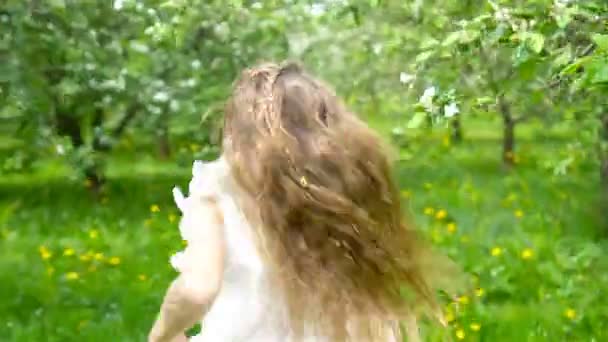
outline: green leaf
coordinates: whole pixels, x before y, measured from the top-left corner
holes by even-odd
[[[429,59],[433,54],[434,52],[431,50],[420,53],[416,56],[415,61],[417,63],[422,63]]]
[[[55,8],[61,8],[61,9],[65,8],[65,0],[49,0],[49,5]]]
[[[408,122],[407,127],[408,128],[412,129],[413,128],[418,128],[425,122],[427,114],[423,112],[416,112],[410,121]]]
[[[594,42],[598,47],[599,50],[608,52],[608,34],[593,34],[591,37]]]
[[[521,33],[521,37],[526,43],[529,48],[536,53],[540,53],[542,50],[544,46],[545,40],[545,38],[542,34],[534,32],[526,32],[522,34]]]
[[[561,74],[565,75],[569,75],[573,73],[580,67],[582,67],[593,60],[593,56],[586,56],[576,60],[572,63],[564,68],[560,73]]]

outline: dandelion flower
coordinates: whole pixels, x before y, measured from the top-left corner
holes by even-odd
[[[115,266],[120,264],[121,263],[121,259],[118,257],[113,257],[109,259],[109,262],[110,264]]]
[[[493,247],[491,250],[491,255],[495,257],[497,257],[501,255],[503,251],[502,252],[502,248],[498,247]]]
[[[451,234],[455,233],[457,229],[457,227],[455,223],[453,222],[447,224],[447,231]]]
[[[455,334],[457,339],[462,340],[465,338],[465,333],[463,329],[460,329],[456,330]]]
[[[528,260],[532,258],[534,254],[532,250],[533,249],[527,248],[521,252],[521,258],[525,260]]]
[[[429,216],[433,214],[434,213],[434,209],[431,207],[428,207],[424,208],[424,213],[425,215],[429,215]]]
[[[464,305],[465,305],[469,304],[470,300],[469,300],[468,296],[463,295],[458,298],[458,302]]]
[[[564,311],[564,316],[571,320],[574,320],[576,318],[577,314],[575,310],[571,308],[569,308]]]
[[[103,253],[99,252],[94,254],[94,259],[98,261],[102,261],[104,258],[104,257]]]
[[[455,317],[452,311],[450,310],[446,312],[444,317],[445,321],[449,323],[454,321],[455,319]]]
[[[447,212],[445,210],[442,209],[438,211],[437,212],[435,215],[435,218],[439,220],[441,220],[447,217]]]
[[[53,254],[52,253],[52,252],[48,250],[45,246],[40,246],[39,248],[39,252],[41,257],[43,260],[47,260],[51,258]]]
[[[147,280],[147,276],[144,274],[140,274],[139,273],[138,278],[140,281],[144,281]]]
[[[89,231],[89,238],[92,239],[97,239],[99,236],[99,232],[96,230],[94,229]]]
[[[480,288],[476,289],[475,293],[477,297],[481,297],[485,294],[485,290],[483,288]]]
[[[516,218],[522,218],[524,215],[523,211],[518,209],[518,210],[515,211],[514,214]]]
[[[68,272],[67,274],[66,272],[65,278],[68,280],[75,280],[79,279],[79,274],[76,272]]]
[[[480,330],[481,329],[481,325],[478,323],[472,323],[471,322],[470,327],[471,330],[476,332]]]
[[[154,204],[150,206],[150,211],[153,213],[160,212],[160,207],[156,204]]]
[[[450,140],[450,136],[448,135],[444,135],[442,139],[442,143],[444,147],[450,147],[451,142]]]
[[[169,214],[168,217],[169,222],[172,223],[176,221],[177,217],[175,214]]]
[[[63,253],[64,256],[73,256],[75,253],[74,249],[70,248],[66,248]]]

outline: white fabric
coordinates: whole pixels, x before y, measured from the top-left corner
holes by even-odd
[[[280,295],[271,291],[266,271],[253,239],[253,229],[238,206],[235,200],[239,190],[232,178],[227,161],[222,156],[218,160],[206,163],[195,161],[193,167],[193,177],[189,185],[189,197],[184,196],[178,187],[173,189],[174,200],[182,213],[180,224],[180,232],[184,240],[190,240],[192,229],[205,229],[195,222],[193,212],[196,208],[197,198],[213,196],[218,202],[224,218],[225,235],[227,247],[223,283],[218,296],[203,321],[201,333],[191,338],[192,342],[290,342],[289,330],[285,317],[285,307]],[[178,271],[189,253],[179,252],[171,257],[170,263]],[[329,342],[327,338],[311,335],[304,339],[305,342]],[[397,341],[394,337],[388,341]],[[194,262],[205,262],[198,260]]]
[[[189,196],[185,197],[178,187],[173,189],[174,200],[184,216],[180,222],[180,233],[186,242],[191,236],[190,229],[205,229],[190,221],[191,213],[195,208],[193,199],[208,196],[215,197],[218,201],[223,214],[227,249],[223,283],[219,294],[214,303],[202,322],[202,330],[200,334],[191,338],[191,341],[202,342],[239,342],[243,341],[278,342],[288,341],[288,330],[282,319],[280,300],[268,290],[268,283],[263,264],[252,239],[253,231],[234,200],[235,183],[231,179],[228,165],[223,157],[215,161],[206,163],[197,160],[193,166],[193,177],[189,185]],[[187,254],[183,252],[179,252],[171,257],[170,263],[178,272]]]

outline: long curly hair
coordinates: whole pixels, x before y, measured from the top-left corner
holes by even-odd
[[[290,326],[296,340],[310,334],[330,337],[330,341],[386,341],[391,334],[400,341],[401,333],[399,322],[425,307],[436,313],[434,276],[446,265],[438,265],[437,258],[409,226],[402,213],[399,192],[394,180],[388,150],[379,137],[361,120],[346,108],[329,87],[307,73],[296,63],[281,64],[265,63],[242,72],[226,105],[224,128],[224,154],[240,187],[249,195],[246,214],[256,228],[260,253],[269,264],[274,283],[286,304]]]

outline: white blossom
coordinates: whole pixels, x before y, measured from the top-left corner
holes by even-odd
[[[457,104],[453,102],[452,102],[449,104],[444,106],[444,116],[448,118],[452,117],[456,115],[460,112]]]
[[[420,97],[419,102],[423,107],[429,111],[433,108],[433,100],[436,94],[436,88],[433,86],[426,88],[422,96]]]
[[[405,72],[401,72],[399,76],[400,83],[407,84],[411,82],[415,79],[415,76],[407,73]]]
[[[201,61],[197,59],[196,59],[191,62],[191,67],[196,70],[200,68],[202,65]]]
[[[135,51],[142,53],[148,53],[150,49],[149,48],[147,45],[140,42],[134,41],[133,40],[130,44],[130,47]]]
[[[153,95],[153,100],[156,102],[167,102],[169,99],[169,95],[167,92],[163,91],[159,91]]]
[[[56,153],[59,155],[64,155],[65,153],[65,149],[63,145],[59,144],[58,143],[55,147]]]
[[[116,10],[120,10],[122,9],[124,4],[124,0],[114,0],[113,7]]]

